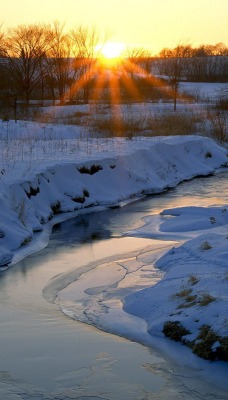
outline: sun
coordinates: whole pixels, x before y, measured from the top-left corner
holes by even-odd
[[[118,65],[120,64],[123,59],[123,54],[126,47],[125,43],[107,41],[102,45],[98,45],[96,51],[97,49],[98,58],[103,66],[103,67],[110,68],[114,68]]]
[[[101,49],[101,53],[104,58],[111,59],[116,58],[120,58],[123,51],[125,47],[126,46],[122,43],[110,42],[106,42],[102,48]]]

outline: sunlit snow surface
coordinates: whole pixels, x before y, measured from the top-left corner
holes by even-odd
[[[227,317],[228,313],[227,288],[228,236],[228,210],[224,207],[187,207],[164,211],[160,217],[156,216],[146,217],[146,225],[134,231],[126,233],[128,235],[153,238],[157,237],[161,240],[145,239],[145,247],[140,250],[127,254],[127,248],[124,242],[125,256],[120,258],[105,259],[100,262],[85,266],[80,270],[73,271],[69,274],[57,277],[44,289],[44,295],[51,301],[55,300],[63,312],[72,318],[91,324],[99,328],[140,342],[150,346],[158,346],[164,350],[165,346],[162,331],[164,322],[168,320],[179,320],[190,330],[192,339],[198,335],[200,326],[208,324],[223,337],[228,335]],[[202,375],[209,376],[213,381],[213,375],[219,371],[219,379],[216,374],[216,382],[224,385],[228,367],[221,362],[209,365],[206,361],[200,360],[187,349],[181,346],[181,358],[175,353],[175,357],[180,364],[198,366],[203,370]],[[184,300],[175,296],[182,289],[190,289],[196,297],[196,303],[190,307],[181,306]],[[200,306],[200,300],[204,294],[210,294],[215,300],[206,306]],[[168,353],[174,355],[177,346],[172,343],[170,348],[168,345]],[[197,282],[192,283],[192,277],[196,278]],[[190,236],[191,240],[185,241]]]
[[[76,128],[74,133],[65,126],[53,127],[52,136],[42,139],[42,127],[38,124],[29,123],[25,125],[21,123],[15,128],[19,139],[15,139],[12,131],[10,134],[11,120],[8,132],[5,126],[0,151],[2,151],[0,175],[0,266],[8,265],[12,260],[16,250],[34,241],[37,232],[45,231],[48,222],[55,214],[86,210],[94,206],[110,206],[119,204],[147,194],[161,193],[171,187],[175,187],[182,181],[200,175],[207,175],[212,173],[221,166],[227,165],[227,150],[208,138],[199,136],[175,136],[151,138],[137,138],[129,140],[123,138],[103,139],[81,138]],[[72,145],[72,140],[76,141],[79,146]],[[95,172],[91,173],[91,167],[95,167]],[[41,149],[43,153],[41,159],[39,156]],[[44,129],[51,129],[47,125]]]
[[[166,210],[160,215],[146,217],[144,226],[132,232],[123,232],[127,236],[145,238],[145,244],[134,251],[128,251],[124,241],[120,257],[109,257],[105,255],[100,260],[52,279],[44,289],[43,294],[47,300],[56,302],[64,313],[73,318],[94,325],[103,330],[152,346],[156,346],[173,357],[181,364],[199,368],[202,375],[219,384],[226,385],[227,367],[222,363],[210,364],[192,355],[189,349],[164,339],[161,332],[164,321],[178,317],[189,329],[194,338],[200,325],[208,323],[222,334],[227,336],[227,265],[228,205],[218,207],[188,207]],[[52,224],[83,211],[92,206],[109,207],[149,193],[158,193],[175,186],[184,179],[190,179],[196,175],[208,175],[227,162],[227,151],[209,139],[196,136],[159,138],[127,141],[123,139],[98,141],[70,137],[68,141],[50,140],[51,153],[45,157],[40,128],[46,136],[49,129],[53,135],[52,126],[39,127],[31,124],[28,129],[38,129],[37,143],[30,139],[17,151],[17,141],[3,159],[7,161],[2,166],[0,207],[1,225],[0,253],[2,265],[16,262],[21,258],[47,244]],[[206,307],[201,307],[197,304],[182,311],[175,295],[183,287],[188,287],[193,274],[198,280],[193,289],[198,299],[204,291],[209,293],[216,299]],[[102,167],[95,175],[81,174],[78,168],[92,163]],[[50,221],[52,208],[59,200],[63,214]],[[89,192],[89,197],[85,196],[84,203],[75,204],[72,198],[80,198],[85,190]],[[3,386],[12,381],[6,373],[1,380]],[[4,143],[9,144],[9,125],[5,130]],[[96,376],[90,379],[90,384],[99,382],[99,369]],[[60,136],[67,132],[67,127],[58,127]],[[105,355],[102,360],[107,367],[110,360]],[[61,398],[73,397],[72,393],[64,393]],[[25,194],[38,189],[37,195]],[[26,392],[20,398],[30,398]],[[85,391],[82,397],[90,398]],[[50,142],[45,137],[45,146]],[[22,385],[14,382],[18,389]],[[12,391],[12,399],[17,398]],[[65,376],[66,381],[73,377]],[[33,391],[32,398],[37,399]],[[37,398],[43,398],[39,392]]]
[[[207,324],[222,336],[228,336],[227,316],[228,312],[227,285],[228,250],[228,208],[223,207],[186,207],[166,210],[159,216],[155,215],[145,218],[146,225],[126,234],[130,236],[154,238],[145,242],[145,248],[120,258],[111,260],[105,259],[100,263],[88,266],[80,271],[73,271],[67,276],[59,276],[46,287],[44,293],[50,300],[50,293],[63,312],[72,318],[94,325],[99,328],[140,342],[150,346],[154,345],[165,349],[162,331],[164,322],[168,320],[180,320],[191,333],[188,338],[195,339],[201,326]],[[206,361],[200,360],[181,345],[181,358],[176,351],[176,347],[173,343],[166,350],[182,364],[201,367],[201,374],[224,385],[228,367],[222,362],[208,365]],[[183,304],[185,300],[175,295],[183,289],[191,289],[191,294],[196,297],[196,303],[190,307]],[[206,306],[200,306],[200,300],[206,293],[216,299]]]

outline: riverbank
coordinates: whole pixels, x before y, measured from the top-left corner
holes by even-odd
[[[127,246],[119,240],[119,244],[112,242],[118,251],[123,248],[123,255],[110,259],[99,259],[91,264],[81,265],[81,269],[72,269],[69,274],[60,274],[45,287],[43,293],[48,300],[56,302],[63,312],[71,318],[94,325],[98,328],[130,339],[159,350],[163,356],[167,356],[179,365],[178,369],[180,376],[185,369],[192,368],[192,375],[213,384],[219,388],[227,388],[227,364],[223,361],[210,362],[192,354],[190,348],[166,339],[162,333],[163,325],[167,320],[179,321],[191,331],[191,340],[197,339],[201,325],[207,324],[221,336],[226,336],[227,328],[226,324],[227,306],[227,283],[226,279],[227,263],[226,235],[221,235],[228,230],[227,214],[223,206],[211,207],[206,206],[216,201],[217,190],[221,185],[219,176],[200,180],[205,187],[205,194],[196,180],[188,183],[194,189],[198,188],[198,199],[193,195],[191,205],[204,202],[205,207],[177,207],[162,213],[144,217],[145,226],[126,233],[130,239],[140,237],[149,239],[148,245],[140,250],[127,254]],[[209,345],[208,352],[215,356],[220,344],[218,338]],[[227,201],[227,173],[223,174],[224,201]],[[206,183],[212,179],[219,184],[211,200],[210,195],[213,185]],[[172,204],[172,194],[165,194],[163,203]],[[191,199],[181,197],[180,203],[188,203]],[[205,248],[205,241],[211,245],[211,249]],[[206,389],[212,392],[212,387]],[[207,204],[204,197],[207,196]],[[195,297],[190,299],[190,295]]]
[[[151,285],[159,272],[153,265],[147,266],[145,262],[149,255],[146,251],[152,244],[155,250],[158,246],[158,240],[131,238],[120,238],[121,232],[143,225],[141,219],[149,214],[158,215],[164,209],[192,204],[197,205],[223,204],[227,199],[227,180],[225,176],[216,175],[208,178],[200,178],[184,183],[162,195],[149,196],[126,207],[82,215],[76,220],[71,219],[55,227],[48,246],[44,250],[29,257],[1,274],[1,302],[1,370],[8,371],[8,375],[1,375],[1,393],[5,400],[11,399],[14,393],[23,400],[27,397],[52,398],[78,398],[87,396],[115,400],[121,398],[142,400],[146,395],[152,399],[186,399],[191,400],[211,398],[221,400],[227,399],[226,378],[225,369],[222,374],[220,363],[210,363],[192,355],[184,346],[166,339],[151,336],[147,331],[147,323],[139,318],[123,312],[129,321],[135,321],[135,325],[131,325],[135,340],[139,341],[143,329],[151,343],[143,342],[153,349],[151,357],[145,357],[146,348],[130,341],[126,342],[116,336],[108,335],[64,316],[58,309],[58,305],[48,303],[41,294],[43,289],[63,275],[72,275],[72,270],[112,255],[118,264],[115,275],[128,270],[125,281],[135,290],[139,283]],[[107,308],[103,307],[101,316],[116,328],[116,335],[123,321],[118,317],[118,310],[114,308],[112,314],[107,313]],[[84,297],[103,296],[97,280],[99,273],[99,267],[96,275],[92,276]],[[114,296],[115,289],[121,297],[125,290],[122,279],[119,287],[111,286],[108,292]],[[154,258],[177,244],[165,241],[159,254],[154,253]],[[102,279],[110,279],[110,272],[106,266],[108,274],[105,278],[103,267],[100,271]],[[139,254],[137,263],[134,261],[132,251]],[[157,382],[161,387],[156,386],[155,377],[159,378]],[[205,373],[210,370],[212,379]],[[100,314],[95,314],[94,319],[98,319]],[[158,354],[154,348],[159,348]],[[54,218],[64,217],[59,215]],[[91,318],[91,313],[86,314]],[[129,330],[129,324],[125,327]]]
[[[20,167],[23,173],[20,179],[15,177],[12,170],[7,174],[3,173],[1,181],[0,214],[0,265],[5,268],[12,263],[17,250],[25,247],[37,241],[37,232],[43,232],[48,235],[50,222],[56,215],[65,214],[75,212],[99,206],[112,206],[148,194],[160,193],[171,187],[177,186],[180,182],[190,179],[195,176],[212,174],[216,169],[222,166],[227,166],[227,150],[217,144],[212,140],[204,137],[194,136],[177,136],[135,140],[117,139],[110,140],[102,145],[98,151],[91,155],[89,162],[85,154],[80,158],[76,152],[71,154],[67,163],[65,157],[61,160],[61,150],[58,160],[40,164],[34,169],[29,169],[26,174],[24,170],[27,160],[16,166],[18,178]]]

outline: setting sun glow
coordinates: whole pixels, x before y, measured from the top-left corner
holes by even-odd
[[[121,55],[125,47],[126,46],[122,43],[106,42],[102,48],[101,49],[101,53],[104,58],[111,59],[117,58],[121,57]]]

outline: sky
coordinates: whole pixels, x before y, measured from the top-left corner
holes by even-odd
[[[149,48],[155,55],[164,47],[173,47],[182,42],[197,46],[201,44],[214,44],[222,42],[228,45],[228,0],[38,0],[0,0],[0,22],[5,29],[19,24],[42,23],[51,23],[56,20],[64,23],[67,30],[81,25],[96,28],[104,37],[107,33],[109,41],[125,43],[129,46]]]

